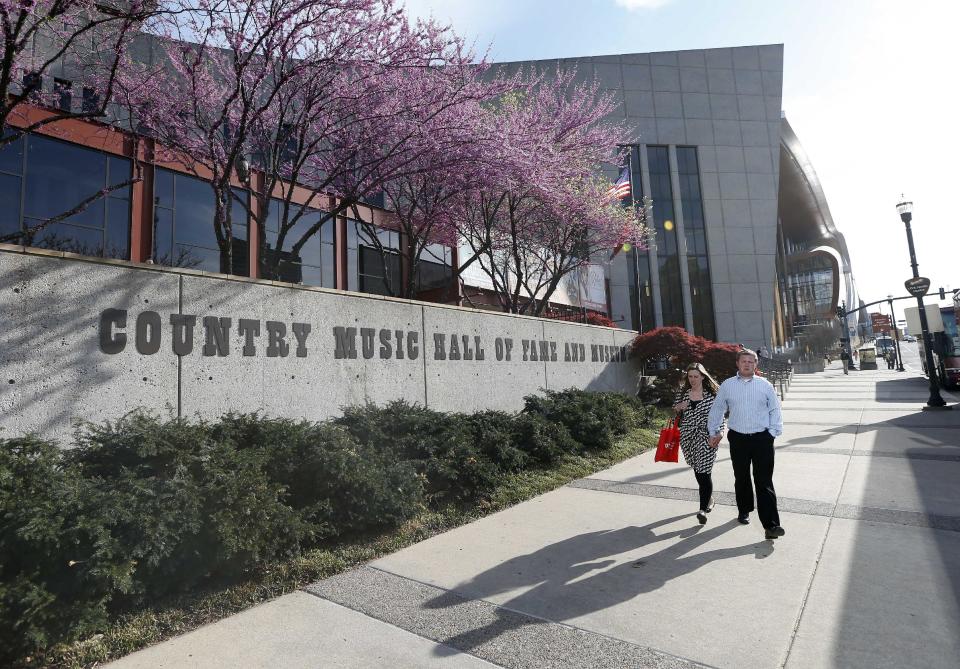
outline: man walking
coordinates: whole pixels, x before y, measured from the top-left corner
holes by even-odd
[[[721,385],[708,417],[709,445],[715,449],[721,440],[720,431],[725,414],[729,411],[728,436],[735,480],[735,494],[738,510],[738,522],[748,525],[750,512],[754,510],[754,486],[756,491],[756,508],[767,539],[774,539],[784,535],[785,531],[780,525],[775,491],[772,479],[774,468],[774,439],[782,434],[782,415],[779,399],[773,387],[766,379],[756,376],[757,356],[753,351],[743,349],[737,355],[738,374],[724,381]],[[753,485],[751,485],[751,464],[753,471]]]
[[[847,375],[849,374],[849,367],[850,357],[846,350],[842,349],[840,354],[840,358],[842,362],[844,374]]]

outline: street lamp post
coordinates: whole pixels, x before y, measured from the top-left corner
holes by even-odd
[[[950,408],[940,395],[936,369],[934,365],[932,350],[932,338],[929,331],[923,296],[918,294],[917,298],[919,315],[922,333],[930,392],[930,396],[927,403],[926,408]],[[913,205],[911,201],[902,200],[895,206],[905,226],[910,256],[913,278],[919,278],[919,274],[911,228],[912,213]]]
[[[888,304],[890,309],[891,319],[892,323],[891,323],[894,334],[895,347],[898,365],[897,371],[905,371],[902,361],[902,357],[900,347],[899,333],[896,324],[895,313],[893,307],[893,295],[888,295]]]

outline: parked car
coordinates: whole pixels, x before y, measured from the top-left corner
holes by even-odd
[[[908,334],[909,335],[904,335],[903,339],[904,341],[913,343],[917,341],[916,337]]]

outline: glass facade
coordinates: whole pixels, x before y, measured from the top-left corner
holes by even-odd
[[[668,146],[649,146],[647,150],[651,191],[650,195],[653,201],[653,221],[656,234],[656,242],[662,313],[664,326],[685,327],[679,254],[669,159]]]
[[[14,243],[93,256],[127,259],[130,253],[130,187],[126,186],[92,202],[82,211],[63,220],[37,229],[44,221],[69,211],[102,189],[129,180],[131,175],[131,161],[99,151],[37,135],[27,135],[0,149],[0,237],[20,233]]]
[[[792,331],[792,336],[798,336],[802,334],[805,327],[832,318],[832,314],[836,268],[832,259],[825,253],[815,253],[803,259],[788,259],[784,285],[784,293],[781,297],[788,324]]]
[[[646,249],[631,248],[626,254],[629,280],[629,295],[632,323],[634,328],[642,332],[655,328],[654,305],[652,291],[650,259]],[[643,205],[643,189],[639,146],[630,146],[631,196],[626,202],[628,206],[635,207]]]
[[[680,197],[683,215],[684,232],[687,250],[687,262],[690,287],[690,296],[693,315],[694,334],[712,340],[716,339],[709,260],[707,251],[702,196],[696,147],[677,147],[677,164],[679,176]]]
[[[154,244],[153,260],[158,264],[245,276],[249,275],[249,251],[247,213],[243,203],[247,197],[246,191],[235,189],[233,193],[231,218],[233,232],[232,269],[227,266],[227,258],[221,253],[214,226],[215,196],[208,182],[185,174],[159,168],[155,171]]]
[[[283,200],[271,199],[268,215],[265,224],[265,239],[266,245],[261,262],[261,277],[314,286],[335,288],[334,218],[324,222],[319,231],[310,237],[295,256],[288,250],[279,251],[280,257],[276,264],[276,274],[272,270],[278,249],[278,235],[283,215]],[[285,236],[283,244],[285,249],[291,249],[311,227],[320,220],[324,212],[310,209],[300,216]],[[287,220],[293,219],[300,211],[299,205],[292,205]]]

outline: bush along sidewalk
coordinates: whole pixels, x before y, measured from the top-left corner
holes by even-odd
[[[445,414],[402,402],[346,408],[341,418],[319,423],[229,413],[216,421],[166,419],[137,411],[115,422],[80,427],[69,450],[28,435],[0,440],[0,664],[18,666],[84,666],[114,658],[392,551],[582,477],[652,446],[659,414],[632,398],[616,394],[568,390],[527,397],[521,413]]]

